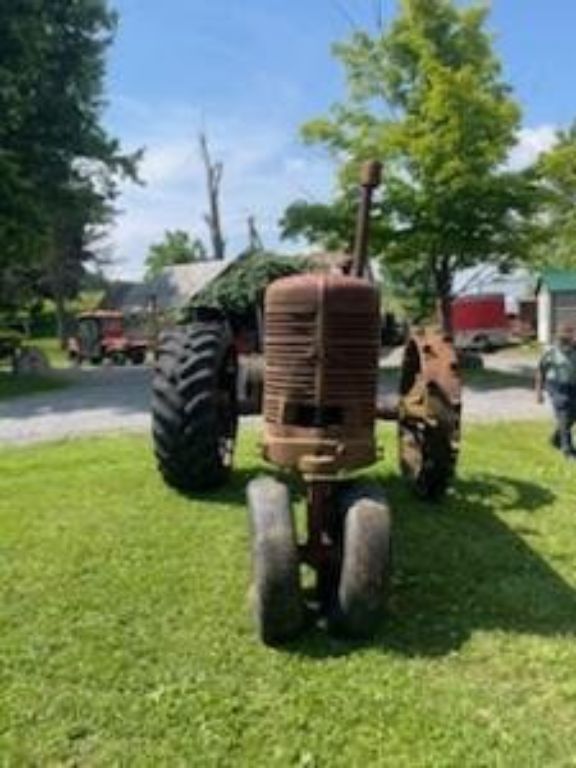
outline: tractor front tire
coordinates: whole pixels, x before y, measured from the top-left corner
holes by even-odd
[[[377,485],[352,485],[338,500],[344,519],[342,563],[336,605],[330,620],[331,629],[338,634],[353,638],[367,638],[375,633],[385,614],[389,592],[392,566],[391,549],[391,515],[382,491]]]
[[[300,585],[298,555],[294,522],[290,506],[289,492],[285,485],[271,478],[258,478],[250,482],[247,489],[252,545],[252,564],[253,578],[251,599],[254,618],[260,638],[266,645],[276,645],[294,638],[301,630],[304,620],[304,604]]]
[[[217,324],[197,324],[165,333],[160,339],[153,382],[152,413],[154,447],[159,469],[166,483],[177,490],[187,494],[216,488],[224,483],[230,471],[237,426],[235,394],[236,360],[230,337],[225,326]]]

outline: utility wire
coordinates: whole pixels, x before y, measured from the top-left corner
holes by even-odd
[[[358,31],[360,28],[360,26],[355,18],[352,14],[346,7],[342,0],[331,0],[333,6],[337,11],[345,20],[348,24],[354,31]]]

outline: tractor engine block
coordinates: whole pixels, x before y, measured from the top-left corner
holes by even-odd
[[[265,362],[264,383],[264,457],[282,467],[296,469],[309,478],[331,477],[341,472],[368,465],[376,461],[375,423],[381,324],[378,291],[366,280],[341,274],[317,273],[282,278],[270,285],[266,293],[264,329]]]

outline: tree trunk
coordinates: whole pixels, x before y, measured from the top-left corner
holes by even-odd
[[[65,299],[64,299],[57,287],[54,298],[57,334],[60,344],[61,349],[65,349],[66,345],[67,333],[66,314]]]
[[[451,307],[452,303],[452,277],[447,259],[442,259],[439,269],[436,271],[437,309],[438,320],[442,330],[446,334],[452,336],[453,332],[452,315]]]
[[[223,172],[223,164],[220,162],[213,163],[209,151],[207,139],[205,134],[201,133],[199,139],[201,154],[205,168],[209,207],[209,213],[204,216],[209,229],[212,244],[213,256],[214,260],[223,260],[225,255],[225,241],[222,234],[219,199],[220,195],[220,189]]]
[[[451,310],[452,298],[450,294],[440,296],[438,300],[438,311],[439,323],[444,333],[448,335],[452,336],[453,332],[452,315]]]

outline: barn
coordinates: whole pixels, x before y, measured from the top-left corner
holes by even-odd
[[[537,288],[538,340],[544,344],[550,344],[554,337],[556,330],[561,323],[567,322],[573,324],[576,328],[576,271],[548,269],[541,273]]]

